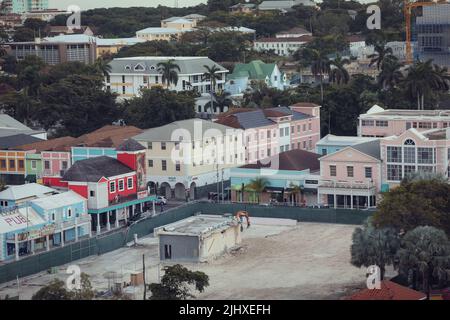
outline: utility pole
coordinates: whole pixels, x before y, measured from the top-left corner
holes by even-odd
[[[216,174],[217,186],[216,190],[217,188],[217,201],[221,200],[220,199],[219,196],[220,198],[219,190],[220,192],[219,185],[219,165],[217,162],[216,169]]]
[[[144,289],[143,300],[146,300],[146,280],[145,263],[145,256],[143,253],[142,257],[143,267],[143,277]]]
[[[222,195],[221,193],[222,199],[222,203],[224,203],[224,168],[222,168]]]

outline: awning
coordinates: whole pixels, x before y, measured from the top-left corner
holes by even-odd
[[[284,188],[280,187],[269,187],[271,186],[265,188],[266,193],[267,192],[274,193],[282,193],[284,190]]]
[[[110,211],[124,208],[129,206],[146,202],[150,202],[158,200],[156,196],[149,196],[144,198],[132,200],[130,201],[117,204],[102,208],[98,209],[88,209],[88,213],[91,214],[99,214]]]

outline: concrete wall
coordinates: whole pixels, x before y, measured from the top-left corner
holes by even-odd
[[[199,248],[198,237],[194,236],[182,235],[163,235],[163,234],[159,236],[160,250],[160,260],[163,261],[165,260],[170,261],[174,260],[179,261],[198,261],[199,257]],[[170,244],[171,248],[171,259],[165,259],[165,246]]]
[[[238,225],[229,228],[223,232],[218,231],[213,233],[202,241],[200,248],[200,261],[207,261],[219,256],[241,242],[240,227]]]

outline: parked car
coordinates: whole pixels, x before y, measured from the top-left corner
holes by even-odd
[[[167,204],[167,199],[163,196],[157,196],[157,198],[155,202],[158,205],[162,204],[161,203],[165,205]]]

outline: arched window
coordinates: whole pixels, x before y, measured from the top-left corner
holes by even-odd
[[[125,68],[125,70],[131,70],[131,67],[128,65],[126,65]]]
[[[405,139],[404,145],[415,145],[415,142],[411,139],[407,139],[406,141]]]

